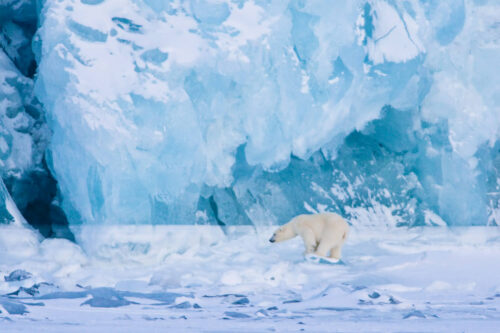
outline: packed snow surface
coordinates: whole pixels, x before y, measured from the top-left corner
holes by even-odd
[[[299,239],[273,245],[267,241],[274,229],[239,226],[228,228],[225,235],[217,226],[151,226],[83,227],[80,233],[83,249],[63,239],[46,239],[41,242],[30,231],[13,226],[0,226],[0,325],[3,331],[107,331],[112,330],[135,331],[165,330],[203,332],[314,331],[398,331],[402,332],[453,331],[495,332],[500,324],[500,262],[500,230],[494,227],[442,228],[353,229],[344,248],[342,261],[337,264],[319,263],[306,260],[302,257],[303,245]]]
[[[174,224],[265,225],[285,222],[291,217],[304,211],[337,211],[357,221],[367,216],[392,216],[389,225],[496,225],[500,202],[499,83],[499,24],[500,8],[497,1],[315,1],[189,1],[113,0],[100,1],[46,0],[40,10],[39,29],[32,45],[39,64],[34,93],[44,105],[53,134],[48,161],[61,189],[63,207],[72,224]]]

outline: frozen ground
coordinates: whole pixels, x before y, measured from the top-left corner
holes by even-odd
[[[62,331],[167,331],[222,332],[308,331],[443,332],[496,332],[500,326],[500,229],[493,227],[400,229],[379,230],[353,230],[345,247],[343,263],[334,265],[309,262],[302,258],[303,247],[299,239],[274,245],[267,242],[272,230],[234,227],[223,232],[217,227],[185,226],[152,226],[108,228],[86,227],[79,232],[83,249],[65,240],[47,239],[40,242],[34,234],[15,226],[0,226],[0,331]]]

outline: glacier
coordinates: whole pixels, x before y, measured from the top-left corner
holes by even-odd
[[[62,206],[72,224],[176,224],[263,225],[282,223],[298,212],[332,210],[346,214],[353,223],[403,225],[497,225],[500,194],[499,133],[500,123],[498,66],[494,65],[499,54],[499,5],[493,1],[358,1],[347,4],[316,1],[125,1],[44,1],[32,47],[39,66],[34,91],[46,111],[52,137],[47,156],[62,195]]]

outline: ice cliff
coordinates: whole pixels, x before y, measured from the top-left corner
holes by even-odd
[[[402,225],[471,225],[500,224],[500,75],[498,61],[500,54],[500,6],[494,1],[359,1],[341,2],[319,1],[264,1],[46,0],[39,4],[38,30],[31,44],[38,64],[34,93],[43,106],[52,136],[47,155],[48,164],[58,182],[63,208],[72,224],[89,223],[256,224],[282,223],[295,214],[310,211],[333,210],[348,216],[352,223]],[[17,51],[4,47],[14,61],[19,61],[25,43],[20,30],[8,36],[15,36]],[[3,144],[5,150],[16,142]]]
[[[57,191],[56,182],[49,173],[44,158],[50,135],[50,131],[46,123],[44,110],[33,92],[33,78],[36,68],[36,64],[32,50],[32,38],[37,28],[37,8],[34,1],[0,1],[0,174],[2,179],[0,194],[0,215],[0,223],[14,223],[18,225],[25,224],[25,219],[34,226],[45,236],[68,236],[67,229],[63,233],[58,227],[67,222],[56,198]]]

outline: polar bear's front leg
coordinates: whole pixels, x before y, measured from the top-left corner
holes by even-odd
[[[331,245],[324,241],[320,241],[320,242],[316,250],[315,254],[319,256],[326,257],[331,248]]]
[[[305,251],[304,255],[312,253],[316,250],[317,244],[314,233],[312,230],[308,229],[304,230],[303,230],[300,236],[302,237],[305,247]]]

